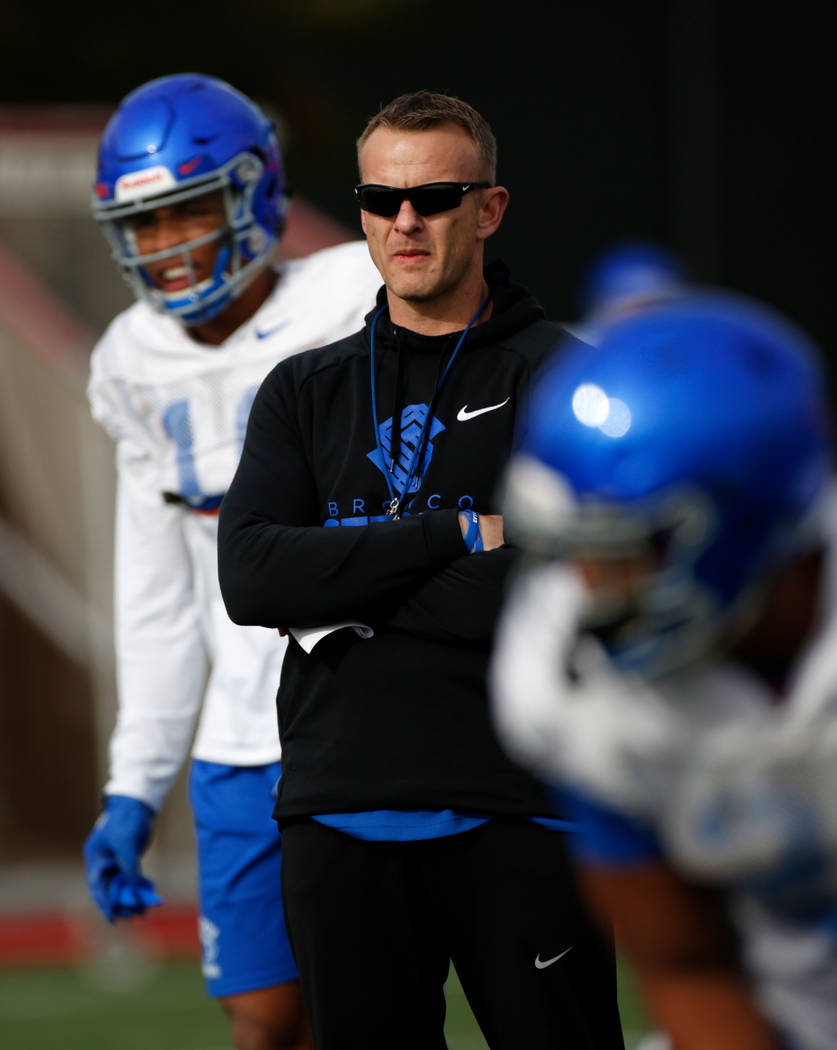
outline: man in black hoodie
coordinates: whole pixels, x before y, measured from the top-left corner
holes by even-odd
[[[357,143],[362,183],[355,189],[370,253],[385,282],[363,332],[280,363],[264,382],[254,403],[240,465],[221,509],[219,549],[221,587],[232,620],[290,631],[277,702],[284,763],[274,812],[284,834],[283,892],[289,931],[318,1048],[443,1048],[444,984],[451,960],[491,1048],[606,1050],[622,1047],[611,952],[590,924],[573,887],[562,841],[569,827],[551,812],[536,783],[501,751],[490,725],[485,678],[493,631],[513,551],[505,547],[494,492],[533,373],[566,334],[545,320],[541,306],[497,264],[483,267],[484,242],[499,227],[510,195],[495,183],[496,143],[483,117],[460,99],[423,91],[397,98],[372,119]]]

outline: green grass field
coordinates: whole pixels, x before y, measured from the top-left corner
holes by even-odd
[[[225,1020],[218,1006],[206,999],[197,963],[192,960],[154,965],[141,958],[107,959],[94,967],[0,971],[0,1045],[6,1050],[228,1050],[230,1046]],[[450,1050],[485,1050],[485,1045],[455,977],[448,984],[448,1015],[446,1029]],[[620,975],[620,998],[628,1050],[632,1050],[643,1024],[629,973],[623,968]]]

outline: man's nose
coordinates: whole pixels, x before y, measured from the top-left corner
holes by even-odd
[[[421,217],[407,198],[403,198],[399,210],[395,218],[394,228],[401,233],[413,232],[421,223]]]

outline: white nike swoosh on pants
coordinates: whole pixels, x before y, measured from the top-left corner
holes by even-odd
[[[562,952],[550,959],[541,961],[539,954],[536,956],[535,963],[535,967],[538,969],[543,969],[548,967],[560,959],[571,950],[572,946],[570,946]]]

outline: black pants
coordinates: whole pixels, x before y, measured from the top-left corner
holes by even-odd
[[[443,983],[452,958],[469,1002],[491,1050],[623,1050],[617,1004],[613,949],[592,924],[579,901],[561,832],[548,830],[530,821],[498,817],[471,831],[438,839],[401,843],[365,842],[305,819],[284,826],[282,882],[286,919],[318,1050],[445,1050]]]

